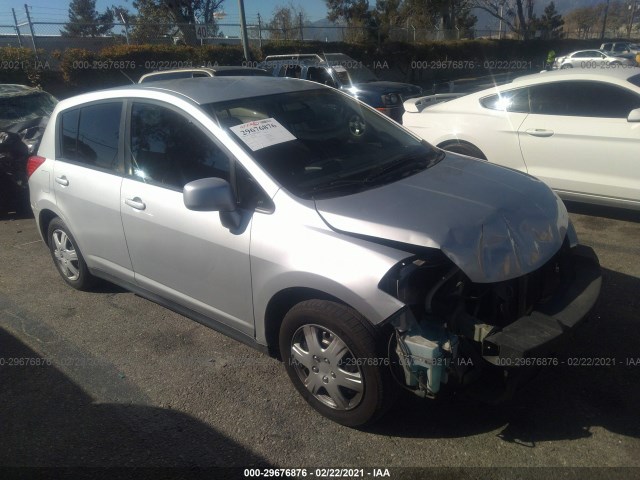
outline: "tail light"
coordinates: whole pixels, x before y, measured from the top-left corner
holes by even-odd
[[[28,158],[28,159],[26,167],[27,179],[45,162],[46,158],[38,156],[32,156]]]

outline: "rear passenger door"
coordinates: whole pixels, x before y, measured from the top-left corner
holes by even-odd
[[[126,175],[123,181],[121,203],[124,229],[137,284],[164,298],[221,322],[244,334],[253,336],[253,311],[249,251],[251,220],[235,232],[222,225],[218,212],[199,212],[188,210],[184,205],[182,192],[185,184],[199,178],[218,177],[230,181],[232,174],[232,157],[221,144],[194,119],[167,104],[137,100],[131,102],[128,122]]]
[[[61,112],[59,116],[56,147],[56,159],[54,167],[54,191],[58,210],[77,241],[90,268],[132,279],[131,263],[127,251],[120,214],[120,192],[123,170],[123,122],[124,116],[123,101],[116,100],[95,102]]]

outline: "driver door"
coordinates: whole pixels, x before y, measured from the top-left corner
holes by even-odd
[[[249,253],[251,221],[241,231],[233,232],[223,226],[218,212],[200,212],[188,210],[184,205],[182,191],[184,184],[200,178],[217,177],[230,180],[232,158],[216,139],[195,121],[169,105],[137,100],[130,105],[127,135],[127,171],[121,189],[121,216],[136,283],[147,290],[220,322],[250,336],[254,334],[253,311]]]

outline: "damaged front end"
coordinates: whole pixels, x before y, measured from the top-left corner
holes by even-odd
[[[593,249],[580,245],[571,245],[567,234],[562,246],[554,256],[540,267],[519,277],[499,282],[485,283],[474,282],[441,252],[435,249],[409,258],[392,268],[380,282],[379,288],[405,303],[406,307],[388,320],[396,331],[389,345],[389,353],[395,366],[396,378],[416,394],[423,397],[435,397],[444,389],[452,389],[474,385],[474,389],[484,390],[483,397],[495,400],[511,393],[526,370],[550,364],[556,350],[569,331],[586,316],[598,298],[601,282],[599,263]]]

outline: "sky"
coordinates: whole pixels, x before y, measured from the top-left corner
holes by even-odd
[[[68,14],[69,2],[58,0],[0,0],[0,25],[10,25],[14,23],[11,9],[14,8],[19,23],[26,20],[25,3],[30,7],[31,21],[36,22],[58,22],[63,23],[68,20]],[[245,12],[248,23],[256,22],[258,13],[263,19],[268,21],[278,6],[287,6],[291,3],[296,7],[302,7],[309,21],[314,21],[326,18],[326,5],[324,0],[245,0]],[[224,0],[223,9],[227,15],[219,23],[239,23],[239,11],[238,0]],[[100,13],[113,4],[123,6],[134,12],[132,5],[132,0],[97,0],[96,7]]]

